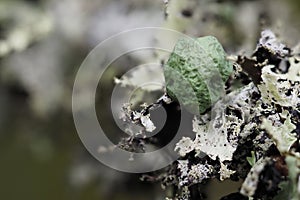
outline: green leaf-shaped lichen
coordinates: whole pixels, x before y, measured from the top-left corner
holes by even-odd
[[[226,58],[226,54],[222,46],[214,36],[205,36],[197,39],[187,38],[183,38],[178,41],[168,61],[164,67],[164,72],[166,83],[167,92],[172,98],[177,99],[189,110],[195,113],[203,113],[224,94],[224,83],[233,71],[232,66]]]

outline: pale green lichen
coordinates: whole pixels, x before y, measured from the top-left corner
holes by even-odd
[[[300,157],[288,155],[285,160],[287,164],[288,168],[289,177],[288,181],[281,182],[279,186],[281,189],[280,193],[273,199],[275,200],[280,200],[284,199],[295,200],[299,200],[300,198],[300,191],[299,187],[300,183],[299,178],[300,180]]]
[[[259,176],[262,171],[263,171],[266,164],[267,164],[269,160],[267,157],[266,159],[262,159],[258,160],[255,164],[251,169],[242,185],[240,192],[242,194],[246,196],[251,197],[255,194],[259,180]]]
[[[269,120],[265,119],[264,119],[262,124],[262,128],[266,129],[266,130],[271,137],[272,137],[275,142],[278,149],[281,153],[285,153],[289,152],[291,147],[297,140],[297,138],[295,134],[292,134],[292,132],[296,127],[295,125],[291,123],[290,117],[289,117],[285,120],[284,124],[278,127],[273,125],[273,122]]]
[[[202,123],[196,116],[193,122],[193,130],[196,134],[196,138],[194,144],[195,151],[199,154],[203,152],[209,156],[210,158],[214,160],[218,157],[222,163],[224,160],[231,161],[233,155],[236,150],[238,143],[238,137],[244,138],[248,136],[251,132],[241,128],[242,124],[248,124],[250,117],[250,109],[252,105],[249,101],[247,104],[247,100],[251,99],[252,93],[257,91],[252,83],[238,90],[233,92],[227,95],[221,100],[216,103],[214,107],[213,114],[213,118],[214,120],[208,123]],[[231,111],[237,114],[230,113]],[[226,111],[229,112],[226,115]]]
[[[206,179],[219,178],[222,182],[226,179],[239,179],[244,181],[238,195],[243,195],[250,199],[270,199],[277,195],[278,199],[299,199],[300,186],[299,179],[299,163],[300,157],[299,153],[300,97],[300,65],[297,57],[289,54],[289,49],[284,45],[278,43],[270,44],[261,38],[254,56],[239,62],[235,64],[235,72],[232,73],[231,64],[226,60],[224,51],[215,38],[210,36],[193,40],[186,38],[178,41],[168,61],[164,66],[167,93],[173,100],[177,99],[179,102],[195,114],[192,124],[195,137],[184,137],[176,144],[175,149],[182,158],[174,166],[173,170],[168,172],[168,176],[176,177],[171,184],[177,188],[172,200],[191,199],[192,185],[201,185],[206,183]],[[247,76],[243,64],[251,70],[255,68],[257,73]],[[223,85],[227,81],[226,93]],[[270,43],[276,41],[273,36]],[[254,82],[252,75],[257,76]],[[230,80],[226,80],[230,74]]]
[[[203,152],[208,155],[211,159],[216,160],[218,156],[221,162],[222,161],[228,160],[232,160],[233,153],[234,153],[236,149],[227,139],[227,135],[224,131],[224,133],[220,132],[216,132],[213,130],[209,132],[208,129],[208,125],[203,125],[199,124],[199,122],[197,118],[196,117],[193,121],[193,131],[196,132],[196,138],[194,142],[195,150],[198,156],[201,152]]]
[[[278,177],[267,177],[268,182],[272,180],[273,197],[276,195],[277,187],[281,188],[283,192],[288,188],[284,187],[285,180],[284,172],[278,171],[275,166],[280,165],[280,161],[273,159],[268,155],[273,148],[277,148],[281,155],[277,155],[281,160],[286,154],[290,154],[294,157],[299,160],[299,153],[295,151],[295,146],[300,146],[297,142],[298,138],[295,131],[299,131],[296,125],[299,121],[298,117],[300,101],[300,89],[299,84],[300,76],[300,65],[295,57],[286,57],[288,52],[284,46],[277,42],[276,45],[259,46],[277,55],[282,59],[284,59],[280,65],[270,64],[267,59],[262,63],[257,63],[261,68],[261,81],[247,84],[247,85],[233,88],[225,95],[211,104],[211,111],[195,116],[193,123],[193,130],[196,134],[195,140],[185,137],[176,145],[176,149],[181,156],[185,156],[193,154],[199,159],[203,159],[208,157],[218,163],[218,167],[214,166],[212,177],[219,177],[221,181],[233,177],[245,178],[241,188],[240,193],[246,196],[250,199],[260,195],[264,200],[269,194],[260,193],[265,189],[257,188],[260,183],[267,183],[259,177],[265,176],[265,170],[273,169],[277,173],[283,173]],[[173,64],[185,79],[188,80],[198,77],[197,70],[186,63],[185,59],[180,59],[180,56],[174,57],[169,60],[166,66]],[[293,182],[287,182],[294,185],[290,195],[281,196],[281,199],[292,199],[299,194],[295,192],[299,186],[299,173],[292,175],[289,171],[289,178],[293,177]],[[185,160],[186,168],[179,182],[184,183],[196,183],[201,180],[194,182],[188,181],[188,177],[192,177],[190,166],[197,166],[193,162]],[[289,163],[286,160],[289,170],[298,171],[297,165]],[[177,50],[175,46],[175,52],[189,52],[190,48],[188,44],[186,48]],[[238,77],[241,71],[236,71],[233,77]],[[208,89],[202,97],[209,94]],[[192,69],[191,72],[186,72],[185,69]],[[182,95],[177,87],[175,91]],[[244,161],[236,160],[244,157]],[[178,66],[172,63],[178,61]],[[272,151],[275,156],[278,151]],[[186,85],[184,92],[188,92]],[[192,87],[193,92],[197,91]],[[235,162],[239,163],[238,167]]]
[[[168,61],[164,66],[164,70],[167,92],[172,98],[177,99],[192,112],[199,109],[199,114],[204,112],[223,95],[225,82],[233,71],[231,63],[226,58],[226,54],[222,46],[214,36],[207,36],[195,39],[191,38],[181,38],[177,43]]]
[[[262,79],[263,81],[258,87],[261,93],[263,100],[269,104],[273,102],[282,106],[287,106],[285,107],[291,106],[295,107],[299,103],[300,99],[299,95],[300,93],[300,88],[299,84],[300,78],[300,67],[299,63],[295,63],[294,58],[290,58],[290,63],[291,65],[287,74],[278,74],[272,71],[275,66],[271,65],[265,66],[262,70]],[[297,85],[295,86],[292,85]]]

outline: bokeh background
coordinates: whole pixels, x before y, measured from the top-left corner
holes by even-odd
[[[296,46],[300,40],[300,0],[191,0],[176,4],[168,11],[171,18],[166,18],[166,1],[160,0],[26,0],[0,0],[0,199],[11,200],[19,199],[28,200],[51,200],[55,199],[64,200],[100,200],[104,199],[117,200],[135,199],[144,200],[162,199],[165,195],[159,183],[155,184],[139,181],[141,174],[128,174],[116,171],[105,166],[94,159],[85,149],[78,136],[73,122],[71,106],[72,87],[76,73],[87,54],[98,44],[110,36],[129,29],[148,26],[155,26],[175,29],[192,36],[215,35],[221,42],[228,53],[233,54],[242,53],[250,56],[262,29],[270,28],[290,47]],[[121,72],[113,72],[107,77],[107,88],[113,87],[113,77]],[[141,60],[133,56],[129,59],[122,59],[126,64],[135,63]],[[181,0],[171,0],[169,4],[176,2]]]

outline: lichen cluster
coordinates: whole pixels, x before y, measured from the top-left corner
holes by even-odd
[[[298,54],[276,40],[275,36],[270,30],[262,31],[262,36],[252,57],[239,56],[235,65],[235,70],[228,83],[227,94],[211,106],[211,111],[195,116],[193,122],[193,129],[196,138],[183,137],[177,144],[175,149],[182,158],[177,164],[178,176],[176,187],[180,188],[172,199],[185,199],[186,193],[192,192],[192,186],[196,185],[200,187],[210,179],[216,178],[222,181],[226,179],[237,180],[243,180],[243,184],[235,194],[229,195],[223,199],[290,199],[295,200],[300,198],[300,167],[300,145],[299,141],[300,133],[300,75],[299,54]],[[194,169],[200,169],[196,174]],[[197,175],[203,177],[197,180]],[[181,189],[184,187],[189,189]]]
[[[218,179],[220,181],[228,180],[241,182],[240,187],[220,199],[261,199],[265,200],[274,199],[285,199],[296,200],[300,198],[300,86],[300,53],[295,49],[291,49],[278,41],[273,32],[267,30],[262,32],[261,37],[251,57],[241,55],[229,57],[236,58],[233,64],[226,60],[226,55],[220,43],[213,37],[206,37],[198,39],[179,40],[167,63],[163,66],[166,80],[166,94],[154,104],[147,107],[137,113],[146,113],[138,116],[136,112],[129,112],[129,116],[134,117],[131,121],[140,124],[144,129],[148,129],[141,116],[146,118],[151,125],[151,116],[147,110],[166,105],[163,99],[178,101],[190,111],[189,105],[198,106],[201,112],[195,114],[192,109],[190,115],[194,117],[190,124],[195,137],[183,137],[176,145],[174,150],[180,157],[173,165],[161,172],[145,175],[143,180],[160,181],[163,188],[170,192],[165,199],[174,200],[205,199],[206,185],[212,180]],[[223,93],[219,90],[211,93],[207,79],[214,80],[213,72],[217,72],[222,84]],[[183,80],[176,82],[178,77]]]

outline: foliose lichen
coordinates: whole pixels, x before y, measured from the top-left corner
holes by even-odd
[[[197,102],[201,105],[207,105],[202,108],[203,112],[209,106],[213,106],[209,112],[195,116],[193,122],[194,139],[185,137],[177,143],[175,150],[186,159],[179,161],[187,166],[194,166],[208,162],[212,162],[211,171],[205,179],[219,178],[220,180],[240,178],[244,180],[239,193],[250,199],[299,199],[300,193],[299,185],[300,173],[299,163],[300,159],[300,86],[300,71],[299,58],[292,54],[290,49],[278,41],[270,30],[262,32],[262,36],[252,57],[248,58],[239,56],[236,64],[235,71],[231,76],[230,85],[227,89],[227,94],[214,102],[206,100]],[[172,66],[188,79],[196,79],[200,77],[195,75],[197,71],[183,59],[176,55],[172,54],[167,66]],[[190,169],[185,170],[179,165],[180,176],[187,177],[192,176]],[[205,99],[209,93],[207,89],[198,88],[193,91],[200,91],[201,96]],[[195,179],[194,184],[202,184],[205,180]],[[175,89],[183,90],[178,82]],[[245,83],[237,87],[235,82]],[[167,81],[167,90],[169,77],[165,74]],[[177,47],[174,51],[180,52]],[[199,173],[204,173],[205,169]]]
[[[146,110],[156,106],[160,101],[169,102],[168,95],[173,99],[177,99],[191,110],[198,109],[191,123],[195,137],[183,137],[176,145],[174,150],[179,153],[180,159],[171,166],[169,170],[163,172],[154,179],[162,182],[163,188],[174,187],[173,195],[169,195],[168,200],[186,200],[193,199],[194,192],[197,191],[197,199],[205,199],[201,188],[208,180],[217,179],[221,181],[229,179],[233,181],[244,180],[238,189],[233,193],[220,199],[260,199],[264,200],[279,199],[295,200],[300,198],[300,60],[299,55],[277,40],[274,34],[269,30],[263,32],[255,50],[251,57],[239,55],[233,69],[231,64],[226,59],[226,55],[222,47],[216,39],[210,36],[197,39],[182,39],[178,41],[168,61],[164,66],[164,71],[167,95],[164,96],[167,101],[161,99],[138,113],[133,112],[129,115],[131,121],[141,125],[145,131],[149,124],[142,120],[141,116],[151,119]],[[223,82],[222,89],[215,89],[209,80],[215,83]],[[226,81],[226,89],[223,85]]]
[[[226,54],[222,46],[214,36],[206,36],[195,39],[193,38],[181,38],[177,43],[167,62],[164,67],[164,72],[167,92],[172,98],[177,99],[191,111],[198,110],[199,108],[199,113],[203,113],[215,102],[220,98],[225,86],[224,82],[228,79],[233,70],[232,65],[226,58]]]

